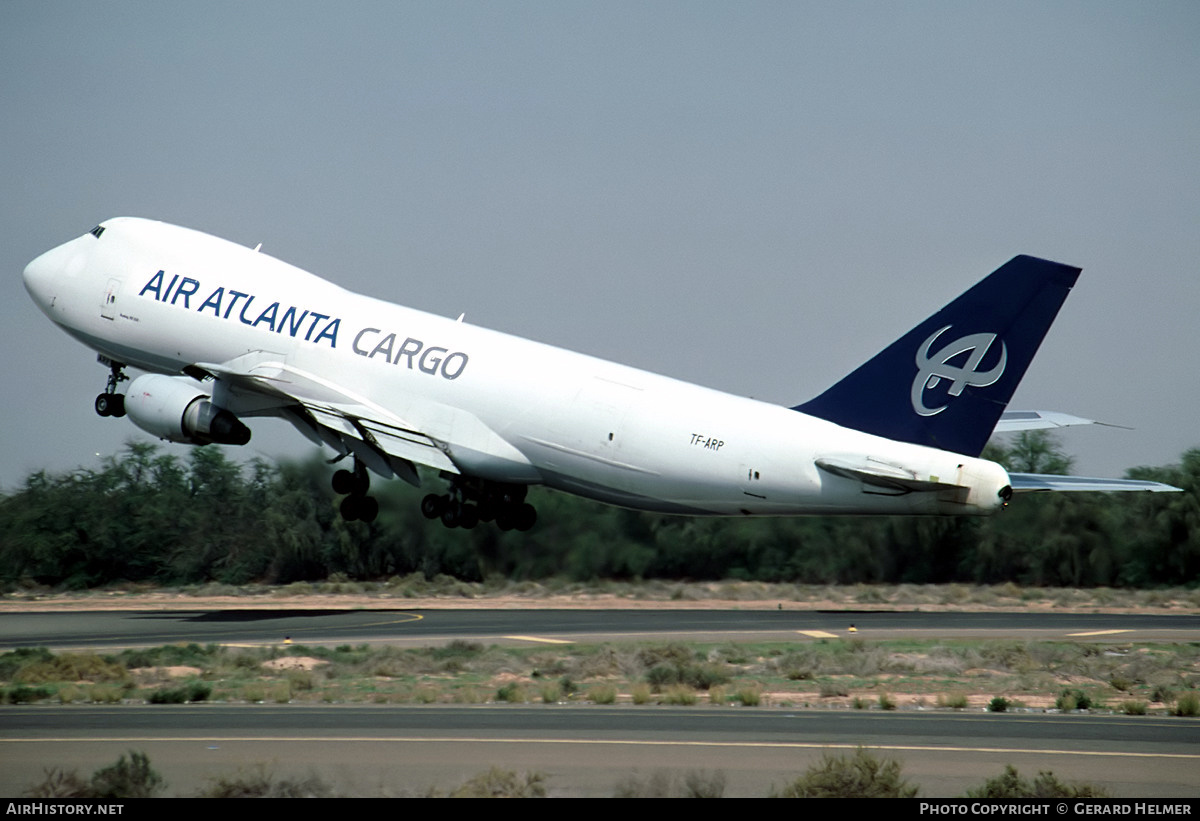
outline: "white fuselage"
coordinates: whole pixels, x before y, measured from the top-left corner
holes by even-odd
[[[268,359],[325,381],[340,396],[356,396],[435,438],[460,472],[486,480],[534,483],[633,508],[704,515],[897,514],[980,514],[998,509],[1008,478],[1002,467],[988,461],[869,435],[788,409],[732,395],[358,295],[266,255],[204,234],[145,219],[107,220],[102,237],[85,235],[36,258],[25,271],[26,286],[44,312],[67,332],[110,359],[149,371],[174,374],[196,364]],[[887,489],[818,468],[817,459],[884,470],[962,490],[901,491]],[[283,407],[232,397],[230,410],[243,416],[280,413]]]

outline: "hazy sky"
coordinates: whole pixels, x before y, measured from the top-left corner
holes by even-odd
[[[32,257],[114,215],[146,216],[193,227],[250,245],[358,291],[468,321],[764,400],[794,405],[816,394],[1013,255],[1024,252],[1084,267],[1084,272],[1014,399],[1013,407],[1061,410],[1137,429],[1077,428],[1061,437],[1080,473],[1117,476],[1134,464],[1166,464],[1200,442],[1196,317],[1200,294],[1200,4],[1194,2],[665,2],[55,2],[8,0],[0,5],[1,336],[8,399],[0,412],[0,487],[11,488],[32,470],[89,467],[141,434],[128,420],[100,419],[91,406],[107,375],[92,353],[48,323],[22,289],[21,270]],[[282,424],[255,422],[251,450],[305,456],[314,446]]]

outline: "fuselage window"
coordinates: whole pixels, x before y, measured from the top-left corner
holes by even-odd
[[[98,238],[99,238],[105,229],[103,225],[96,225],[89,233]]]

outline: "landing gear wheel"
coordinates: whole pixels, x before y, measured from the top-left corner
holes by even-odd
[[[369,524],[376,519],[379,509],[378,502],[374,497],[351,495],[344,498],[339,507],[340,514],[345,521],[353,521],[358,520]]]
[[[533,527],[537,520],[537,515],[536,510],[531,504],[523,503],[516,509],[516,528],[521,531],[528,531]]]
[[[368,524],[374,522],[378,514],[379,508],[378,502],[373,496],[365,496],[360,498],[358,514],[360,520]]]
[[[354,474],[346,470],[338,470],[333,475],[331,484],[334,492],[340,495],[352,494],[355,486]]]
[[[344,520],[349,521],[360,520],[367,523],[373,522],[378,514],[379,506],[375,498],[367,495],[370,483],[369,476],[361,462],[356,459],[353,471],[343,470],[336,471],[331,480],[332,487],[337,494],[347,494],[338,507]]]
[[[116,392],[120,382],[128,380],[128,376],[124,373],[124,365],[99,356],[98,361],[109,366],[110,370],[105,391],[96,397],[94,405],[97,414],[103,417],[115,417],[119,418],[125,416],[125,396]]]
[[[125,412],[124,395],[120,394],[102,393],[96,397],[95,404],[95,409],[98,415],[105,417],[114,417],[119,418],[125,416]]]
[[[421,505],[421,511],[423,516],[428,519],[436,519],[441,517],[447,505],[448,501],[447,497],[434,494],[429,494],[423,498]]]

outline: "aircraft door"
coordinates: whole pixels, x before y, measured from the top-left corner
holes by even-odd
[[[121,285],[121,280],[114,278],[110,278],[106,287],[101,307],[101,316],[106,319],[115,320],[116,314],[116,305]]]

